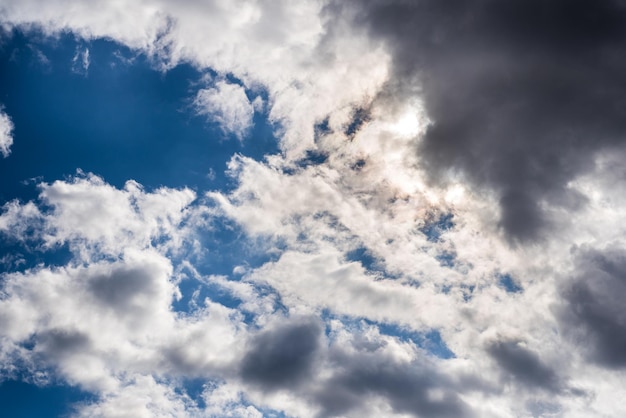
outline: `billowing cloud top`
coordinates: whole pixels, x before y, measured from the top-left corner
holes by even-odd
[[[619,0],[405,1],[171,1],[109,2],[8,0],[0,1],[1,57],[0,168],[0,394],[15,414],[117,417],[506,417],[537,416],[600,417],[624,415],[626,351],[626,211],[626,105],[626,6]],[[44,411],[30,412],[20,390],[40,392],[59,390],[59,413],[44,403]]]

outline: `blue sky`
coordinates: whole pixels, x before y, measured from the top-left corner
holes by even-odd
[[[235,152],[261,159],[264,153],[277,151],[276,140],[263,115],[257,115],[254,134],[255,141],[246,145],[229,139],[214,123],[194,114],[189,94],[204,74],[211,76],[211,71],[198,71],[186,63],[166,72],[157,71],[146,56],[108,40],[81,41],[68,34],[49,40],[40,33],[25,34],[15,30],[2,46],[2,94],[5,110],[10,113],[16,127],[15,135],[22,139],[12,147],[12,159],[4,161],[2,177],[18,180],[3,184],[3,197],[6,201],[16,197],[24,198],[17,189],[21,181],[28,181],[35,178],[48,181],[72,174],[79,168],[86,172],[98,173],[113,185],[120,186],[131,177],[148,188],[186,186],[205,189],[226,187],[225,165]],[[77,52],[86,48],[91,52],[88,70],[76,70],[72,60]],[[123,61],[133,59],[132,65]]]
[[[89,4],[78,0],[0,0],[0,405],[10,417],[548,417],[623,416],[626,323],[623,318],[626,205],[623,82],[626,11],[614,0],[593,3],[524,1],[467,3],[350,1],[126,2]]]

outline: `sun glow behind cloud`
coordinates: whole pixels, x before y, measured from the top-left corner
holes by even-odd
[[[401,136],[412,137],[417,135],[423,131],[423,126],[422,122],[419,117],[417,112],[414,109],[413,111],[409,110],[401,116],[397,122],[392,125],[392,130]]]

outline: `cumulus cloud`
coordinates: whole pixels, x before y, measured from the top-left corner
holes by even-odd
[[[101,417],[130,416],[146,418],[179,416],[178,417],[192,416],[199,411],[186,399],[175,393],[170,387],[158,383],[150,376],[139,376],[134,379],[119,392],[106,396],[98,402],[79,407],[76,414],[77,417]]]
[[[41,184],[40,200],[53,209],[51,214],[42,215],[45,223],[45,229],[41,231],[43,240],[50,246],[57,244],[68,243],[89,258],[96,246],[98,252],[108,254],[117,254],[125,248],[132,247],[146,248],[150,246],[153,239],[158,236],[168,237],[172,240],[164,241],[163,246],[170,242],[174,247],[180,244],[180,238],[177,234],[178,228],[185,215],[185,209],[195,198],[195,193],[189,189],[177,190],[163,188],[151,193],[144,193],[140,185],[132,180],[127,182],[123,190],[116,189],[91,173],[75,177],[71,182],[57,181],[51,184]]]
[[[2,107],[0,107],[0,152],[4,158],[8,157],[11,151],[10,149],[13,143],[13,133],[14,127],[13,123],[11,119],[4,111]]]
[[[321,321],[310,314],[301,317],[292,309],[288,319],[279,311],[260,310],[259,331],[248,330],[239,312],[208,300],[186,314],[173,312],[171,308],[180,292],[169,255],[172,247],[165,238],[182,234],[181,217],[188,216],[194,196],[185,191],[163,189],[148,193],[134,182],[119,190],[92,175],[83,175],[73,179],[40,185],[40,199],[46,207],[34,210],[35,203],[13,203],[3,216],[12,217],[19,212],[33,212],[39,221],[29,226],[40,230],[32,236],[49,243],[72,241],[73,261],[61,267],[40,267],[4,275],[0,313],[3,332],[2,352],[5,358],[20,358],[34,372],[38,370],[99,394],[99,401],[79,406],[77,415],[122,415],[155,416],[171,414],[192,416],[199,411],[196,402],[175,392],[177,378],[228,379],[236,392],[247,393],[254,402],[301,416],[330,415],[340,410],[354,417],[369,410],[417,414],[432,412],[435,416],[470,415],[469,408],[456,394],[459,389],[446,388],[449,377],[432,384],[433,366],[412,366],[397,378],[395,371],[380,377],[382,370],[405,370],[401,362],[425,357],[411,344],[403,346],[393,339],[374,335],[369,343],[363,344],[352,330],[339,331],[344,335],[327,341]],[[68,201],[86,201],[123,211],[125,221],[109,212],[101,214],[89,203],[71,206],[71,216],[66,212]],[[242,299],[261,299],[260,289],[243,283],[230,288]],[[255,416],[257,409],[242,404],[236,395],[224,408]],[[372,393],[378,401],[364,404],[355,400]],[[158,202],[159,211],[150,217],[147,202]],[[100,223],[108,222],[106,230],[89,223],[89,215]],[[338,404],[333,392],[348,394],[345,402]],[[380,370],[362,370],[364,365],[380,363]],[[228,282],[207,278],[228,288]],[[406,386],[410,389],[399,393],[394,388]],[[291,393],[292,402],[285,402],[285,393]],[[288,292],[277,286],[277,290],[287,298]],[[70,223],[82,219],[81,228]],[[205,396],[217,396],[214,389]],[[270,271],[254,273],[276,275]],[[331,309],[341,312],[338,304]],[[358,312],[367,313],[363,305]]]
[[[101,400],[80,410],[79,416],[109,416],[122,415],[155,416],[173,414],[182,416],[194,403],[175,393],[173,385],[155,381],[165,377],[191,376],[191,368],[206,379],[221,376],[225,368],[242,351],[234,348],[237,334],[243,331],[240,314],[206,300],[193,314],[180,316],[172,310],[172,303],[181,296],[169,255],[188,238],[180,222],[194,197],[188,192],[162,189],[151,193],[145,192],[135,183],[122,190],[116,189],[93,176],[88,175],[69,181],[41,185],[40,199],[48,205],[46,211],[34,211],[40,221],[29,226],[38,230],[25,245],[34,250],[43,243],[50,245],[70,241],[71,261],[58,267],[41,266],[3,275],[0,320],[3,330],[0,352],[4,359],[18,359],[43,381],[59,377],[71,384],[102,395]],[[100,213],[90,204],[73,206],[69,219],[65,204],[76,199],[83,202],[87,200],[126,212],[126,222],[108,212]],[[13,377],[12,362],[3,362],[2,377]],[[9,208],[1,217],[13,217],[16,209]],[[75,220],[81,220],[82,227],[71,227]],[[211,326],[211,335],[200,331]],[[23,207],[34,207],[32,201]],[[5,230],[5,234],[12,234],[14,230]]]

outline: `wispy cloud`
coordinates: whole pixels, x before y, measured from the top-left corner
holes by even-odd
[[[72,71],[79,74],[87,75],[89,70],[90,62],[90,55],[89,48],[85,47],[83,48],[77,48],[75,53],[72,59]]]

